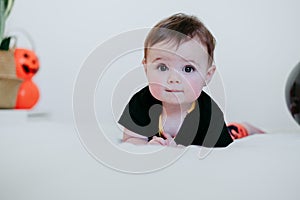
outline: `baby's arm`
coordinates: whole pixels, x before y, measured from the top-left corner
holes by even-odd
[[[152,140],[148,142],[148,138],[144,136],[140,135],[125,128],[124,129],[122,142],[128,142],[134,144],[153,144],[167,146],[174,146],[185,147],[181,145],[178,145],[175,143],[173,138],[169,135],[165,133],[163,133],[166,139],[165,141],[163,138],[154,136]]]
[[[128,142],[134,144],[147,144],[148,142],[148,138],[144,136],[140,135],[125,128],[124,129],[122,142]]]

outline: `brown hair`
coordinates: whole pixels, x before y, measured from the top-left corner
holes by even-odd
[[[188,15],[182,13],[178,13],[167,18],[161,21],[154,26],[149,33],[144,43],[144,57],[146,60],[147,54],[147,50],[156,44],[163,41],[168,42],[174,42],[177,46],[186,41],[195,37],[195,36],[199,38],[201,42],[207,49],[206,49],[209,56],[209,64],[213,63],[214,55],[215,43],[215,39],[208,29],[205,26],[197,17]]]

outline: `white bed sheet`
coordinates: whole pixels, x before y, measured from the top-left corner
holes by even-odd
[[[300,182],[300,133],[270,133],[263,135],[256,135],[236,141],[227,148],[215,149],[204,159],[199,159],[199,152],[202,148],[194,146],[189,147],[182,157],[166,168],[150,173],[137,175],[119,172],[105,166],[91,156],[82,145],[77,134],[73,124],[65,124],[47,121],[35,121],[16,124],[5,123],[0,126],[0,200],[36,200],[83,199],[87,200],[106,199],[227,199],[290,199],[300,200],[299,186]],[[129,144],[120,144],[121,148],[137,151],[143,151],[148,148],[154,149],[159,147],[136,146]]]

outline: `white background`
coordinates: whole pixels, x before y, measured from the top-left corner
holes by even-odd
[[[300,22],[300,1],[296,0],[239,0],[223,1],[207,0],[175,1],[151,0],[147,1],[135,0],[122,1],[62,0],[43,1],[39,0],[15,0],[15,4],[6,24],[6,35],[21,29],[25,29],[34,42],[36,52],[41,60],[41,69],[34,79],[41,91],[41,98],[38,104],[31,112],[35,113],[46,112],[50,114],[53,121],[25,120],[26,112],[21,119],[11,120],[15,113],[1,111],[0,123],[0,200],[11,200],[72,199],[76,200],[117,199],[260,199],[299,199],[300,163],[299,151],[300,147],[299,126],[289,114],[285,101],[285,85],[290,72],[300,60]],[[224,83],[226,98],[225,114],[228,121],[248,121],[272,133],[244,138],[223,149],[216,149],[204,160],[198,158],[200,147],[191,147],[184,156],[171,166],[153,173],[138,175],[122,173],[113,170],[103,165],[88,154],[79,139],[73,126],[64,122],[72,122],[72,94],[75,81],[82,64],[92,50],[105,41],[121,33],[135,29],[151,27],[161,19],[178,12],[197,15],[207,26],[217,39],[216,60],[220,76]],[[138,66],[141,59],[137,53],[115,62],[116,67],[124,61],[124,66]],[[18,47],[32,48],[23,33],[19,33]],[[114,98],[114,108],[120,110],[123,102]],[[138,152],[147,148],[121,144]],[[98,91],[96,96],[100,100],[102,94]],[[143,77],[137,77],[136,81],[142,81]],[[103,153],[110,154],[104,148]],[[112,78],[113,85],[117,78]],[[105,82],[111,80],[106,77]]]
[[[54,0],[50,1],[30,0],[23,1],[16,0],[12,11],[7,21],[5,32],[9,35],[22,29],[26,31],[34,41],[36,54],[40,57],[41,68],[34,80],[39,86],[41,93],[41,99],[32,112],[49,112],[54,120],[72,122],[72,96],[73,86],[82,64],[92,50],[102,43],[115,35],[135,29],[153,26],[160,20],[174,13],[181,12],[195,15],[201,19],[211,31],[217,40],[215,60],[224,84],[226,99],[225,113],[227,121],[248,121],[268,131],[290,131],[299,130],[298,124],[292,119],[285,102],[285,85],[290,72],[300,60],[300,28],[299,24],[300,14],[299,10],[300,0],[254,0],[250,1],[242,0],[219,1],[215,0],[207,1],[200,0],[188,1],[160,1],[156,0],[148,1],[132,0],[126,1],[116,0],[104,1]],[[32,48],[25,37],[19,36],[18,47]]]

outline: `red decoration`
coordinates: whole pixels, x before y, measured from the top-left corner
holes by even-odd
[[[14,54],[16,65],[16,73],[19,78],[26,79],[30,79],[36,74],[39,69],[39,62],[38,58],[34,52],[30,50],[26,49],[16,48]]]
[[[15,109],[29,109],[33,107],[37,102],[40,96],[38,88],[35,83],[30,80],[25,80],[20,86],[18,92]]]
[[[32,81],[32,77],[36,74],[39,69],[39,62],[38,58],[34,52],[28,49],[16,48],[14,54],[16,66],[16,71],[17,77],[23,79],[23,81],[19,88],[17,96],[16,101],[15,109],[29,109],[33,107],[37,102],[40,96],[39,90],[35,83]]]

